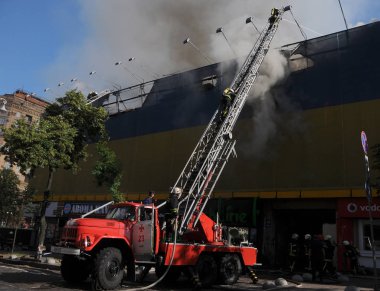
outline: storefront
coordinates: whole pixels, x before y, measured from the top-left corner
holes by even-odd
[[[338,200],[337,220],[338,266],[338,270],[344,270],[345,265],[344,258],[344,248],[341,243],[346,240],[357,247],[360,253],[359,264],[365,267],[372,268],[373,266],[373,256],[371,246],[371,226],[369,217],[370,211],[373,218],[373,228],[376,253],[376,257],[380,257],[380,198],[373,198],[372,202],[370,207],[367,199],[363,198],[346,198]],[[380,265],[380,259],[377,259],[376,264],[378,268]]]

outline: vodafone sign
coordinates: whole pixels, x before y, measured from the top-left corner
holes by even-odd
[[[380,218],[380,199],[376,198],[372,199],[371,208],[368,204],[368,200],[363,198],[354,198],[350,199],[340,199],[338,202],[338,213],[339,217],[356,217],[361,218],[359,217],[367,218],[370,209],[373,217]]]

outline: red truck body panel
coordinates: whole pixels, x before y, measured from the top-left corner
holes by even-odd
[[[256,263],[257,253],[257,249],[253,247],[228,246],[224,245],[198,244],[191,244],[177,243],[175,247],[173,261],[172,265],[182,266],[187,265],[195,265],[197,262],[200,255],[205,252],[208,253],[232,253],[241,254],[242,259],[245,266],[252,266]],[[163,246],[165,255],[165,259],[164,264],[169,266],[172,256],[174,247],[174,243],[164,243]]]

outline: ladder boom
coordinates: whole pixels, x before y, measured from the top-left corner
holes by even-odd
[[[261,64],[269,49],[270,44],[278,28],[278,25],[282,18],[283,13],[290,10],[290,5],[280,9],[272,9],[271,15],[265,28],[260,34],[256,42],[239,71],[231,83],[230,87],[236,94],[232,104],[229,109],[227,115],[221,120],[221,108],[217,109],[202,135],[179,177],[173,187],[180,187],[183,191],[179,206],[180,221],[179,234],[183,234],[187,229],[192,230],[198,221],[227,162],[232,153],[235,153],[235,145],[236,141],[232,139],[232,131],[236,123],[251,88],[257,76]]]

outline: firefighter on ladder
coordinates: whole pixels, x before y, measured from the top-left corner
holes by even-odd
[[[221,103],[220,116],[220,120],[223,121],[226,117],[233,102],[236,96],[236,94],[233,89],[229,88],[226,88],[223,92]]]
[[[166,212],[165,216],[166,228],[166,242],[171,242],[174,231],[176,220],[178,216],[178,203],[183,191],[180,187],[174,187],[171,191],[169,195],[169,197],[166,202]]]
[[[278,17],[279,13],[279,10],[275,8],[274,7],[271,11],[271,15],[268,20],[270,24],[269,30],[272,27],[275,22],[277,17]]]

